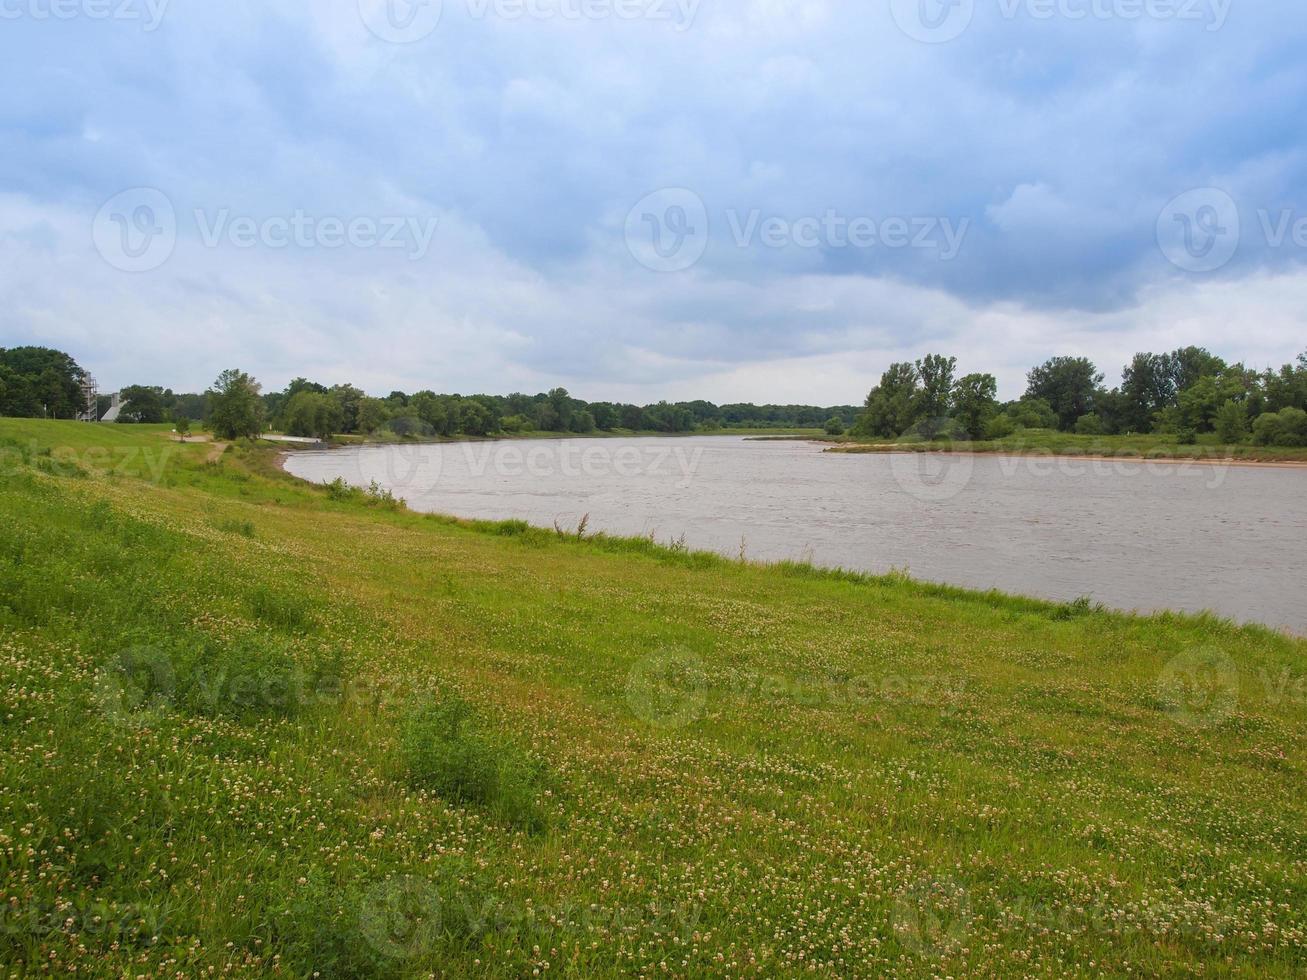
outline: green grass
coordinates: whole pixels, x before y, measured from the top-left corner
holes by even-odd
[[[787,975],[1300,975],[1307,966],[1307,641],[1205,617],[1135,616],[794,565],[767,568],[631,540],[417,515],[368,494],[331,495],[280,474],[271,450],[236,444],[215,464],[204,445],[176,446],[161,470],[146,455],[170,446],[162,429],[0,421],[0,834],[1,960],[7,971],[110,975],[466,976]],[[97,447],[136,458],[121,467],[94,467]]]
[[[864,441],[845,439],[833,451],[859,453],[894,451],[927,451],[964,449],[972,452],[1049,454],[1079,456],[1097,455],[1132,458],[1181,459],[1202,458],[1233,459],[1254,462],[1307,462],[1307,448],[1261,447],[1248,443],[1224,444],[1211,435],[1200,436],[1195,444],[1181,444],[1174,435],[1089,436],[1046,430],[1022,430],[1005,439],[963,442],[941,440],[933,443],[887,440]]]

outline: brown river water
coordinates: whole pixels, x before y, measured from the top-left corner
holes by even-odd
[[[489,519],[519,518],[536,525],[574,530],[585,514],[590,530],[684,542],[691,548],[767,561],[793,559],[863,571],[908,570],[915,579],[1063,600],[1084,596],[1118,609],[1202,611],[1307,633],[1307,468],[1271,468],[1190,462],[1162,463],[1039,457],[827,453],[816,443],[707,436],[694,437],[539,440],[366,447],[290,454],[285,469],[304,480],[386,487],[415,510]]]

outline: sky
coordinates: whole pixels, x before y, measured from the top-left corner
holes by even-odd
[[[533,392],[561,385],[584,399],[859,403],[889,363],[934,352],[957,355],[960,370],[995,373],[1002,398],[1019,397],[1028,368],[1056,354],[1090,356],[1114,385],[1133,352],[1198,344],[1253,367],[1279,366],[1307,348],[1307,8],[1296,0],[228,0],[0,0],[0,345],[41,344],[69,351],[110,390],[133,383],[202,391],[223,368],[242,367],[276,390],[297,375],[372,391]]]

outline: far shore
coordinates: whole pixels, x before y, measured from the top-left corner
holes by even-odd
[[[1090,461],[1127,462],[1150,464],[1187,464],[1191,463],[1259,468],[1307,468],[1307,459],[1254,459],[1221,455],[1176,454],[1172,455],[1143,455],[1127,453],[1081,453],[1035,448],[1025,450],[1001,447],[989,449],[957,449],[946,446],[934,448],[924,444],[868,444],[834,445],[825,449],[826,453],[861,454],[917,454],[928,453],[963,456],[993,456],[1015,458],[1033,458]]]

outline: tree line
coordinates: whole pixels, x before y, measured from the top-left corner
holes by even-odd
[[[265,393],[255,379],[240,370],[224,371],[207,392],[181,394],[158,386],[136,385],[121,389],[123,423],[201,422],[225,438],[260,433],[270,427],[308,437],[389,432],[397,436],[484,436],[539,431],[581,434],[621,430],[674,433],[739,428],[815,428],[865,439],[934,438],[1001,439],[1023,430],[1052,430],[1090,435],[1166,434],[1185,444],[1206,437],[1225,444],[1307,446],[1307,352],[1279,369],[1253,370],[1193,346],[1166,353],[1139,353],[1123,368],[1120,385],[1106,388],[1103,374],[1087,357],[1054,357],[1028,372],[1026,393],[1015,401],[999,403],[995,376],[978,372],[957,377],[957,358],[931,354],[916,361],[891,364],[862,406],[715,404],[704,400],[644,405],[582,401],[562,387],[533,395],[468,395],[394,391],[377,398],[350,384],[324,385],[298,377],[281,391]],[[87,373],[66,353],[42,347],[0,348],[0,416],[75,418],[82,409],[81,384]]]
[[[1240,363],[1231,364],[1203,348],[1190,346],[1167,353],[1139,353],[1124,367],[1120,385],[1109,389],[1104,384],[1105,375],[1088,358],[1064,356],[1052,358],[1028,372],[1026,393],[1016,401],[999,403],[995,376],[986,373],[956,377],[956,358],[933,354],[915,362],[892,363],[869,394],[851,433],[857,438],[932,439],[940,438],[1001,439],[1023,430],[1052,430],[1090,435],[1166,434],[1188,444],[1207,434],[1227,445],[1251,440],[1260,445],[1307,446],[1307,352],[1278,370],[1253,371]]]
[[[586,401],[572,397],[564,387],[538,394],[470,395],[393,391],[385,397],[373,397],[352,384],[325,385],[297,377],[282,391],[266,392],[250,374],[236,369],[223,372],[212,387],[203,393],[177,393],[161,386],[133,385],[122,388],[118,421],[126,424],[188,421],[207,424],[223,437],[264,432],[269,426],[293,435],[322,438],[340,434],[374,434],[385,430],[398,436],[482,436],[540,431],[583,434],[621,430],[674,433],[737,428],[825,428],[842,432],[858,418],[859,406],[754,405],[742,403],[719,405],[703,400],[643,405]],[[46,348],[29,347],[0,352],[0,416],[75,418],[82,408],[80,383],[86,374],[69,355]],[[109,396],[101,396],[101,415],[109,404]]]
[[[573,397],[564,387],[537,394],[485,395],[441,394],[428,389],[411,394],[395,390],[385,397],[373,397],[351,384],[327,386],[298,377],[282,391],[261,395],[256,381],[240,372],[226,372],[208,394],[210,415],[229,399],[230,388],[251,389],[257,400],[246,390],[240,399],[247,407],[245,421],[252,425],[254,417],[292,435],[324,438],[338,434],[374,434],[383,430],[401,437],[443,437],[518,434],[536,431],[579,434],[621,430],[672,433],[738,428],[814,428],[837,422],[841,431],[857,419],[857,406],[822,407],[793,405],[716,404],[700,401],[639,405],[608,402],[589,402]]]

